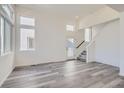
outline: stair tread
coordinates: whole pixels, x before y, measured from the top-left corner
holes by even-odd
[[[86,56],[87,52],[85,51],[84,51],[76,58],[79,60],[83,62],[87,61],[86,60]]]

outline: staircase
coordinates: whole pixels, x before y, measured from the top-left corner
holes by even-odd
[[[76,59],[82,61],[82,62],[86,62],[86,58],[87,54],[86,56],[87,52],[86,51],[86,47],[88,44],[88,43],[84,41],[82,42],[76,47],[77,49],[77,54]],[[81,51],[82,51],[82,52],[81,53]]]
[[[77,58],[77,60],[79,60],[83,62],[86,62],[86,51],[83,51]]]

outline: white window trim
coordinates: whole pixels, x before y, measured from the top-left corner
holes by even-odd
[[[6,51],[5,53],[5,48],[4,41],[5,43],[4,38],[4,36],[5,32],[4,34],[5,29],[5,23],[3,23],[4,25],[4,26],[0,26],[1,28],[0,34],[1,38],[0,36],[1,39],[1,43],[0,41],[1,45],[1,46],[0,50],[1,48],[0,55],[1,56],[3,56],[8,55],[12,53],[11,47],[13,46],[11,45],[10,44],[11,48],[10,46],[10,51]],[[14,21],[14,13],[13,9],[11,5],[8,5],[8,6],[10,10],[13,14],[12,18],[10,18],[6,15],[5,11],[2,7],[2,6],[1,4],[0,9],[3,11],[0,11],[0,17],[3,17],[0,19],[0,23],[2,18],[3,18],[3,22],[4,22],[4,20],[8,21],[11,26],[12,24],[12,29],[14,24],[14,23],[13,19]],[[2,32],[2,30],[3,30],[3,31]],[[11,33],[12,33],[12,32],[11,31]],[[12,36],[11,37],[12,39]],[[11,44],[12,44],[12,43],[11,42]]]
[[[35,18],[33,17],[28,16],[30,17],[26,16],[23,16],[21,15],[19,16],[19,20],[20,29],[19,27],[20,31],[19,29],[20,33],[21,36],[21,29],[34,29],[35,33],[36,32],[35,27],[36,22],[35,24]],[[20,22],[20,17],[22,17],[33,18],[34,20],[34,25],[33,26],[31,25],[32,26],[23,24],[20,23],[21,21]],[[21,49],[21,47],[20,48],[19,46],[19,51],[35,51],[36,50],[35,43],[35,37],[34,40],[34,48]],[[20,42],[20,46],[21,46],[21,41]],[[34,35],[35,35],[35,34],[34,33]],[[21,38],[21,37],[20,36],[20,38]]]
[[[75,29],[74,25],[71,25],[67,24],[66,27],[66,31],[70,32],[74,32],[75,30]]]
[[[23,50],[25,49],[22,50],[20,47],[20,51],[33,51],[37,50],[34,48],[30,48]]]
[[[10,54],[13,52],[11,50],[6,52],[5,52],[4,39],[5,37],[4,37],[5,35],[4,35],[5,33],[3,31],[5,31],[5,23],[4,23],[4,20],[5,20],[3,16],[3,24],[4,24],[4,26],[0,26],[1,27],[1,34],[0,35],[1,35],[1,56],[4,56]],[[2,18],[1,18],[1,21],[2,21]],[[1,16],[2,17],[2,16]],[[11,47],[10,47],[11,48]]]
[[[1,26],[1,55],[4,55],[4,36],[3,29],[4,31],[4,26]],[[2,17],[2,15],[0,21],[1,21],[1,25],[4,24],[4,20],[3,22],[4,19]]]
[[[1,53],[1,56],[5,56],[11,54],[12,52],[13,51],[9,51],[5,53]]]
[[[0,13],[3,17],[4,16],[5,19],[9,21],[13,26],[14,24],[14,15],[15,17],[14,12],[12,5],[7,4],[8,7],[12,14],[12,17],[9,17],[9,14],[8,16],[6,12],[3,8],[1,4],[0,7],[1,10]]]

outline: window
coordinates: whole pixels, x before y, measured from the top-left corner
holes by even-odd
[[[2,5],[2,7],[6,14],[10,17],[11,17],[11,13],[10,9],[8,5]]]
[[[66,25],[66,30],[69,31],[74,31],[74,26],[72,25]]]
[[[12,44],[11,46],[12,43],[12,39],[11,41],[12,35],[12,31],[13,25],[12,20],[8,15],[7,17],[7,13],[9,15],[11,15],[11,12],[9,11],[11,11],[9,7],[8,6],[10,5],[1,5],[0,7],[3,7],[1,8],[0,9],[1,9],[0,14],[0,54],[2,55],[9,54],[7,53],[11,52]]]
[[[23,51],[31,50],[35,50],[35,45],[34,41],[35,37],[35,19],[34,18],[24,17],[21,16],[20,19],[20,50]]]
[[[34,33],[35,33],[34,29],[23,29],[19,30],[21,31],[21,48],[20,46],[21,49],[19,50],[34,50],[34,40],[35,36]]]
[[[4,49],[4,21],[3,17],[1,17],[0,21],[1,27],[0,25],[1,29],[0,32],[1,30],[1,35],[0,33],[1,37],[0,35],[1,39],[1,44],[0,42],[1,48],[1,52],[0,52],[2,56]]]
[[[2,6],[1,4],[1,8],[3,12],[4,16],[6,16],[9,20],[13,21],[14,14],[13,10],[12,5],[7,4],[3,4]]]
[[[31,26],[35,26],[35,22],[34,18],[22,17],[20,17],[20,24],[22,25]]]
[[[31,49],[33,49],[34,45],[34,37],[27,37],[28,44],[28,48]]]
[[[12,29],[11,24],[9,24],[5,19],[5,23],[3,24],[5,24],[4,37],[4,53],[7,53],[11,51],[11,33]]]
[[[12,34],[11,30],[12,32],[12,27],[10,23],[9,24],[7,20],[5,20],[2,16],[1,19],[1,55],[3,55],[10,52],[11,50],[11,32]]]

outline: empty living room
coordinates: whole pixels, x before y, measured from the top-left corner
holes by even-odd
[[[124,35],[124,4],[0,4],[0,88],[124,88]]]

